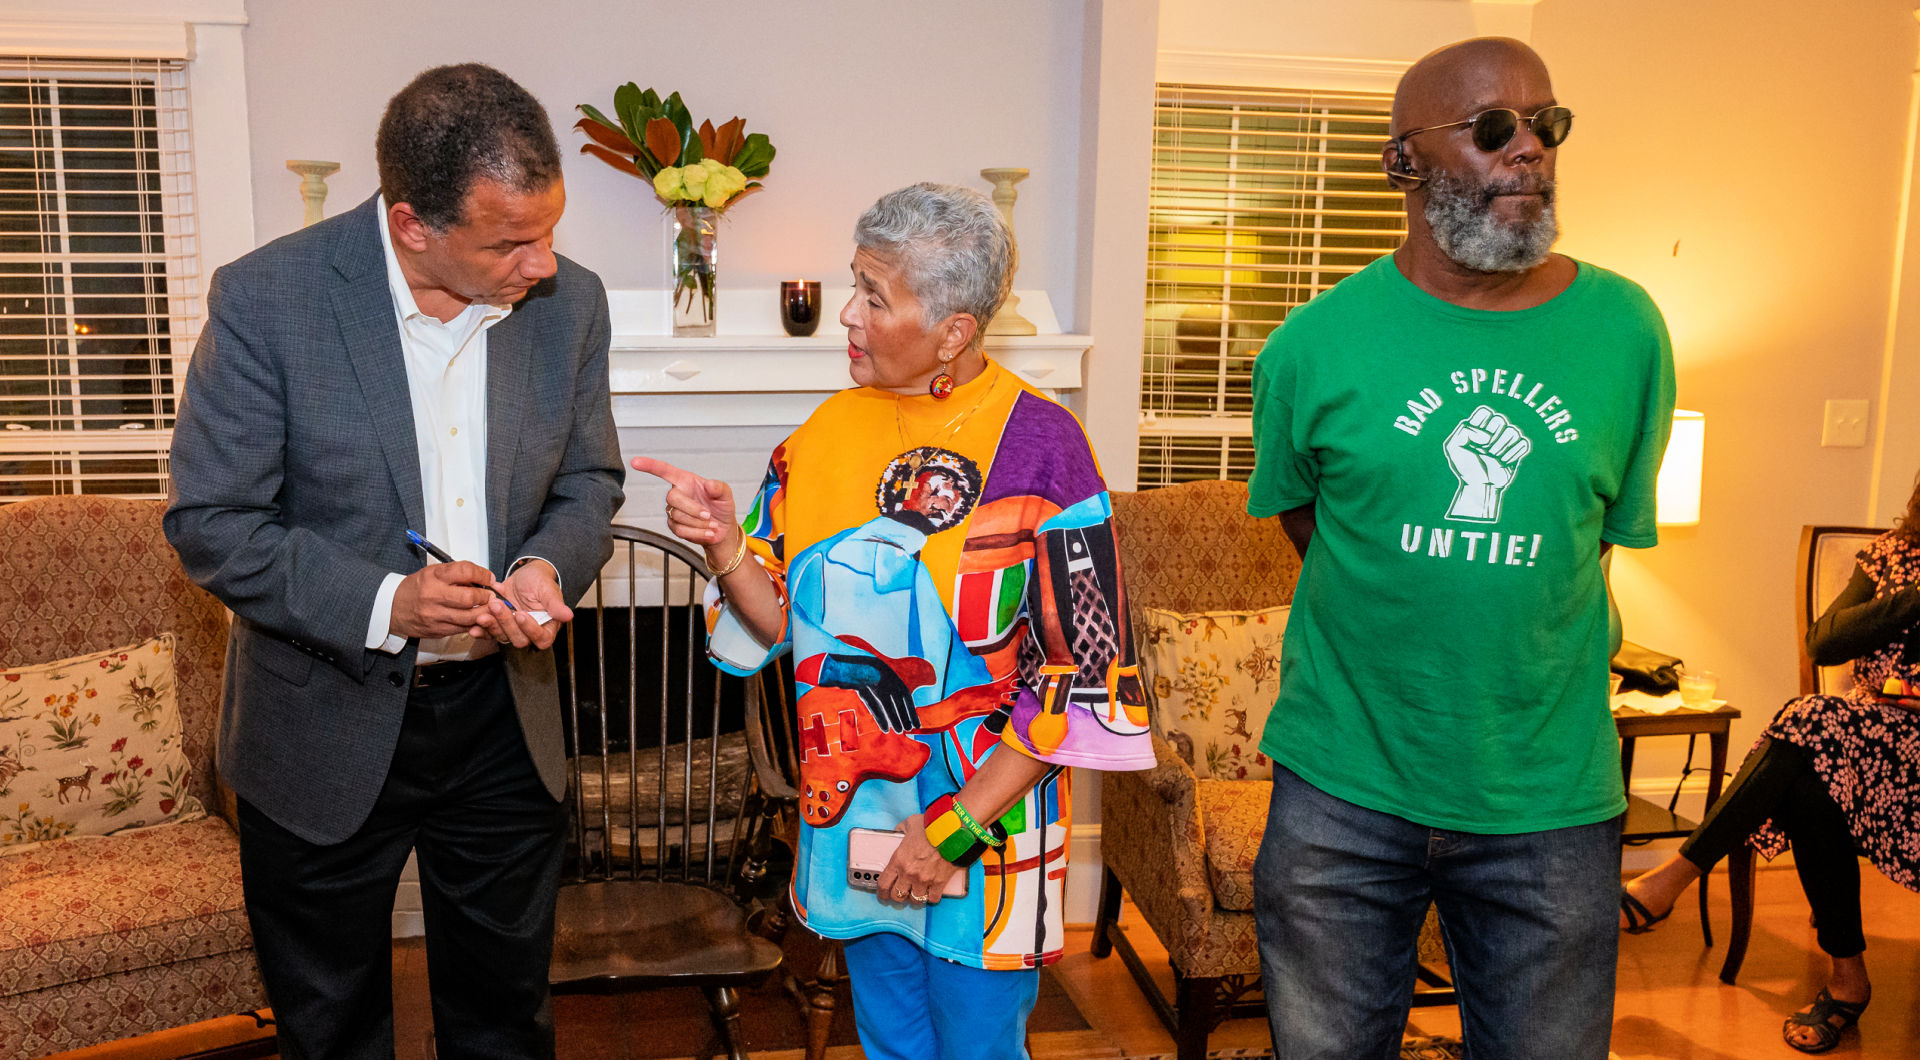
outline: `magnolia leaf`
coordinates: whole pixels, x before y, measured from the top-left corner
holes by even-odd
[[[682,139],[672,121],[663,117],[657,117],[646,121],[644,146],[655,160],[663,166],[680,165]]]
[[[625,115],[639,106],[641,102],[642,94],[635,83],[629,82],[616,88],[614,95],[614,109],[616,114]]]
[[[689,110],[682,100],[678,92],[673,92],[664,103],[664,116],[670,120],[679,132],[683,143],[693,135],[694,129]]]
[[[732,164],[744,141],[744,120],[736,116],[718,129],[715,136],[716,147],[707,154],[724,164]]]
[[[620,128],[618,122],[610,118],[590,104],[578,104],[577,109],[587,116],[583,120],[590,120],[613,129]]]
[[[752,178],[766,176],[776,153],[767,136],[758,132],[747,136],[744,144],[732,162],[745,176]]]
[[[615,90],[615,113],[624,132],[636,145],[640,143],[646,118],[644,111],[642,95],[633,83],[630,82]]]
[[[639,148],[630,139],[619,126],[611,124],[594,112],[596,116],[582,119],[575,123],[575,128],[583,132],[596,143],[613,151],[630,157],[639,153]]]
[[[618,169],[626,172],[646,176],[640,169],[634,158],[622,155],[598,143],[589,143],[581,146],[581,152],[592,154]]]
[[[678,92],[674,92],[662,103],[663,116],[671,122],[677,132],[680,146],[678,156],[682,165],[693,159],[698,159],[697,137],[689,111],[682,100]]]
[[[709,158],[715,157],[717,141],[715,130],[710,119],[702,122],[698,129],[698,135],[702,150],[702,156]]]

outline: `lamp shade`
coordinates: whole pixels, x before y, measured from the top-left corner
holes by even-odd
[[[1680,526],[1699,524],[1704,447],[1705,417],[1701,412],[1675,409],[1670,438],[1657,480],[1657,509],[1656,520],[1659,525]]]

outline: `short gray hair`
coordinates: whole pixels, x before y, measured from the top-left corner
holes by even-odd
[[[925,323],[929,328],[955,313],[971,314],[980,323],[969,346],[981,347],[987,325],[1006,299],[1018,259],[1012,232],[990,199],[978,191],[951,185],[920,183],[885,194],[859,218],[855,228],[856,246],[886,256],[898,264],[909,288],[922,305]]]

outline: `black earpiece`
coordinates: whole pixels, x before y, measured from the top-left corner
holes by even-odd
[[[1415,182],[1424,182],[1427,178],[1414,172],[1402,142],[1396,152],[1395,162],[1389,171],[1392,175]]]

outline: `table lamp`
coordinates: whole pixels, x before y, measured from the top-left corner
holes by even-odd
[[[1673,414],[1671,434],[1657,481],[1656,523],[1662,526],[1692,526],[1699,525],[1704,447],[1705,420],[1703,413],[1677,408]]]
[[[1704,413],[1677,408],[1673,413],[1671,432],[1656,484],[1656,523],[1660,526],[1695,526],[1699,524],[1705,429]],[[1609,577],[1607,588],[1609,619],[1609,655],[1617,654],[1623,641],[1623,629],[1620,615],[1611,590]],[[1613,552],[1609,551],[1602,556],[1602,567],[1609,575]]]

